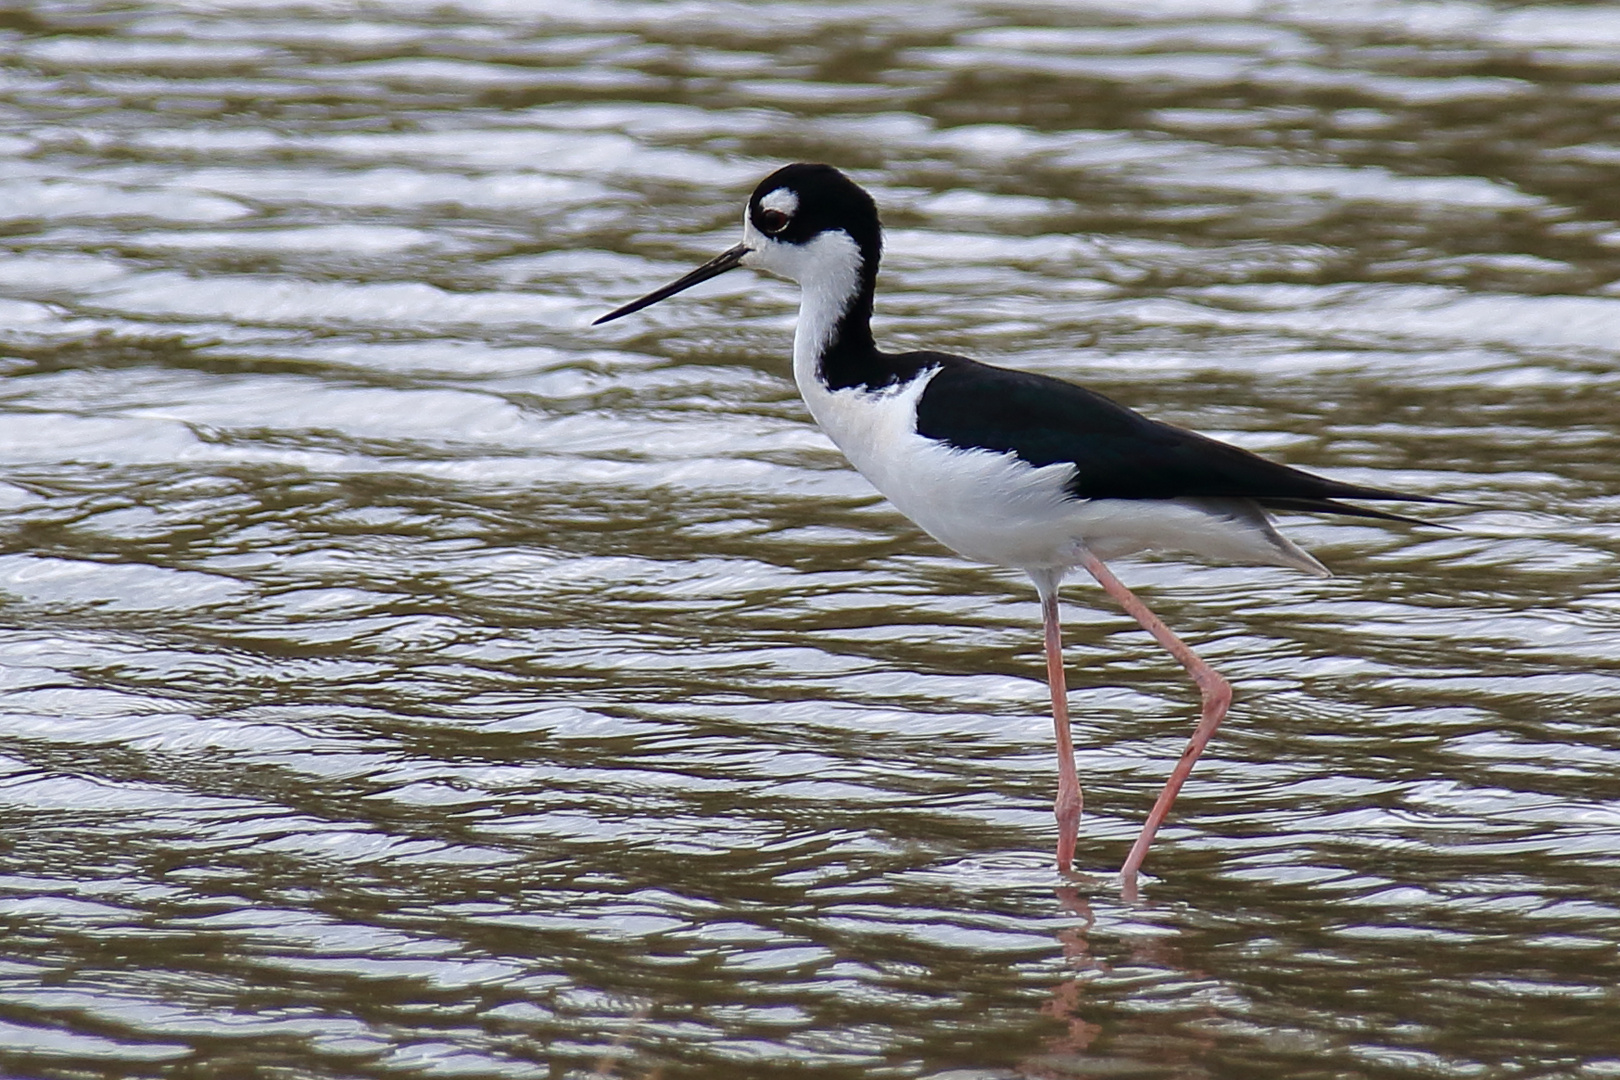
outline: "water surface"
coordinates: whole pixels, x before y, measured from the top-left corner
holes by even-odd
[[[14,5],[0,21],[0,1074],[48,1077],[1223,1077],[1620,1077],[1620,593],[1616,593],[1620,362],[1620,13],[1607,4],[1351,3],[435,3]],[[1120,573],[1237,686],[1238,703],[1154,849],[1141,903],[1123,903],[1113,874],[1190,730],[1195,698],[1175,664],[1094,590],[1076,582],[1065,611],[1085,816],[1077,881],[1051,870],[1053,760],[1033,595],[1019,575],[961,563],[889,509],[811,425],[788,375],[794,287],[741,272],[607,328],[588,321],[734,243],[743,198],[761,175],[794,159],[834,161],[877,195],[889,230],[877,332],[889,347],[941,347],[1082,381],[1137,408],[1334,477],[1466,500],[1436,513],[1453,532],[1290,517],[1284,527],[1338,576],[1142,560]]]

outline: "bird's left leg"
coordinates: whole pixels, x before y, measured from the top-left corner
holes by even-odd
[[[1127,895],[1135,896],[1137,875],[1154,837],[1198,758],[1226,714],[1232,699],[1231,685],[1187,646],[1137,597],[1117,579],[1104,563],[1089,551],[1084,551],[1080,563],[1128,613],[1183,665],[1199,688],[1203,701],[1200,721],[1148,817],[1122,868],[1122,880]]]
[[[1042,604],[1045,651],[1057,747],[1059,783],[1054,809],[1059,829],[1056,858],[1059,871],[1071,871],[1083,803],[1075,764],[1067,700],[1066,677],[1063,660],[1057,591],[1060,575],[1054,572],[1032,573]]]

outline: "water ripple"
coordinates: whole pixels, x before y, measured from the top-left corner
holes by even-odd
[[[1620,836],[1614,431],[1617,312],[1612,112],[1620,22],[1601,7],[1434,4],[637,4],[581,0],[545,9],[500,2],[280,9],[238,4],[19,8],[0,26],[0,537],[0,928],[0,1073],[35,1076],[222,1074],[696,1077],[1613,1076]],[[1240,701],[1156,846],[1142,903],[1122,903],[1112,873],[1187,736],[1194,694],[1149,638],[1077,582],[1065,610],[1085,818],[1077,880],[1050,871],[1052,753],[1032,593],[1016,575],[960,563],[894,514],[809,423],[788,377],[793,288],[739,274],[608,328],[589,320],[734,242],[738,202],[761,173],[788,159],[835,160],[876,193],[890,229],[878,333],[896,347],[937,346],[1081,380],[1150,413],[1345,479],[1458,497],[1445,533],[1290,518],[1284,526],[1341,576],[1143,561],[1120,572],[1236,683]]]

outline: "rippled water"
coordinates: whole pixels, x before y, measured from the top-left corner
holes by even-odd
[[[1620,590],[1620,411],[1620,8],[1442,2],[428,3],[220,3],[18,4],[0,20],[0,1074],[57,1077],[1231,1077],[1620,1077]],[[600,330],[588,321],[733,243],[743,197],[763,173],[796,158],[836,162],[876,193],[890,229],[878,334],[1076,378],[1143,410],[1333,476],[1462,498],[1443,531],[1291,518],[1286,527],[1340,576],[1142,561],[1121,573],[1237,685],[1238,703],[1153,851],[1140,904],[1123,903],[1113,873],[1190,729],[1195,698],[1176,666],[1094,589],[1074,584],[1066,617],[1085,817],[1076,883],[1051,870],[1053,765],[1034,598],[1019,575],[962,564],[894,514],[812,428],[787,374],[794,287],[742,273]]]

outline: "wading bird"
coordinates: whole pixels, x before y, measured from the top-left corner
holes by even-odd
[[[1146,550],[1183,552],[1215,560],[1288,567],[1326,577],[1324,565],[1275,530],[1267,510],[1318,512],[1424,524],[1396,514],[1343,504],[1338,499],[1448,501],[1326,479],[1142,415],[1073,383],[932,351],[884,353],[875,344],[870,325],[882,243],[878,211],[870,195],[832,166],[800,163],[777,170],[758,185],[745,207],[742,242],[689,274],[594,321],[618,319],[739,266],[769,271],[799,283],[802,294],[793,347],[793,374],[813,418],[855,467],[904,514],[941,543],[970,560],[1025,570],[1039,594],[1058,752],[1057,865],[1071,870],[1082,803],[1073,755],[1059,624],[1058,588],[1067,570],[1081,566],[1188,671],[1202,695],[1201,719],[1121,868],[1128,895],[1160,824],[1231,702],[1231,688],[1115,577],[1104,561]]]

